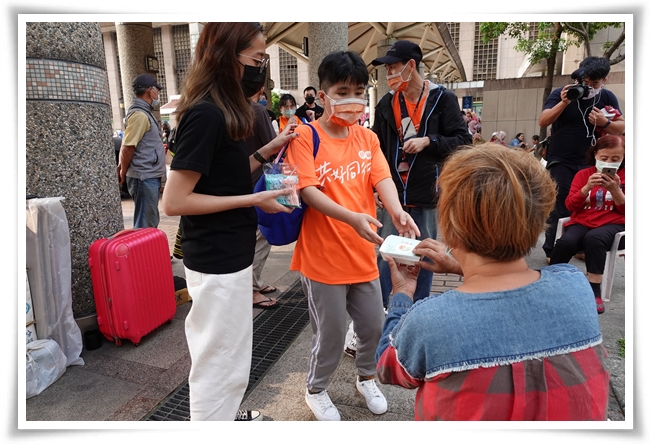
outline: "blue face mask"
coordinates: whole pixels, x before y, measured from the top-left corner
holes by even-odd
[[[259,103],[263,106],[266,107],[267,103],[267,100],[266,99],[262,99],[257,103]]]
[[[295,109],[284,109],[283,111],[282,109],[282,114],[285,118],[289,119],[289,118],[293,117],[296,111]]]

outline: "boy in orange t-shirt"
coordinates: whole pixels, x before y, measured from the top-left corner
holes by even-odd
[[[373,188],[377,191],[400,234],[411,238],[420,234],[414,221],[402,208],[387,162],[380,149],[378,138],[375,133],[357,124],[365,109],[365,86],[369,80],[365,62],[356,52],[333,52],[324,58],[318,70],[320,89],[319,96],[325,110],[322,118],[312,123],[320,139],[319,152],[314,160],[311,130],[302,125],[295,129],[299,136],[291,142],[285,162],[297,166],[302,200],[308,204],[290,268],[301,272],[302,285],[308,300],[312,332],[312,348],[307,376],[306,402],[318,420],[340,420],[340,415],[326,392],[330,378],[341,360],[346,331],[346,311],[352,318],[358,338],[355,362],[358,375],[356,387],[365,398],[368,408],[377,415],[387,411],[387,401],[374,382],[376,367],[374,355],[381,335],[384,315],[375,248],[384,241],[375,230],[382,225],[377,219]]]

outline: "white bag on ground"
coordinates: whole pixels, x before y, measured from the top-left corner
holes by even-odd
[[[61,348],[56,341],[50,339],[34,340],[26,345],[26,398],[28,399],[39,394],[57,380],[66,370],[66,365],[67,359]]]
[[[68,221],[62,203],[63,197],[27,199],[26,204],[26,264],[32,299],[37,336],[41,339],[53,339],[58,343],[67,359],[67,365],[83,365],[84,361],[80,356],[83,347],[82,334],[73,316],[71,281],[72,268],[70,235]]]

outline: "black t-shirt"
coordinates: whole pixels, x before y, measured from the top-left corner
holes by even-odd
[[[296,110],[296,115],[300,118],[305,118],[308,122],[310,121],[306,113],[307,110],[311,110],[315,112],[314,120],[315,120],[319,119],[322,115],[324,111],[324,109],[318,105],[314,103],[314,108],[308,108],[306,103],[305,103]]]
[[[589,122],[588,116],[594,106],[602,110],[607,104],[620,111],[618,100],[612,92],[603,88],[595,98],[573,100],[562,112],[551,126],[551,138],[546,157],[548,162],[558,161],[562,163],[581,165],[587,165],[586,153],[591,145],[595,126]],[[549,95],[542,109],[548,109],[552,108],[561,101],[561,92],[562,88],[558,88]]]
[[[184,114],[177,130],[176,139],[176,151],[170,167],[173,170],[192,170],[202,174],[194,189],[195,193],[220,196],[232,196],[249,194],[253,193],[248,150],[244,140],[234,141],[229,138],[223,113],[217,106],[210,102],[201,102],[190,109]],[[190,269],[207,274],[227,274],[240,271],[252,265],[256,240],[257,216],[253,206],[203,215],[181,216],[182,239],[181,243],[184,259],[184,265]]]

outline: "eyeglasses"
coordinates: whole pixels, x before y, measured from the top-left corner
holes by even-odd
[[[269,59],[270,58],[266,57],[262,59],[261,60],[254,57],[239,53],[238,56],[243,56],[254,60],[258,63],[255,65],[259,67],[259,71],[262,72],[266,67],[268,65]]]

